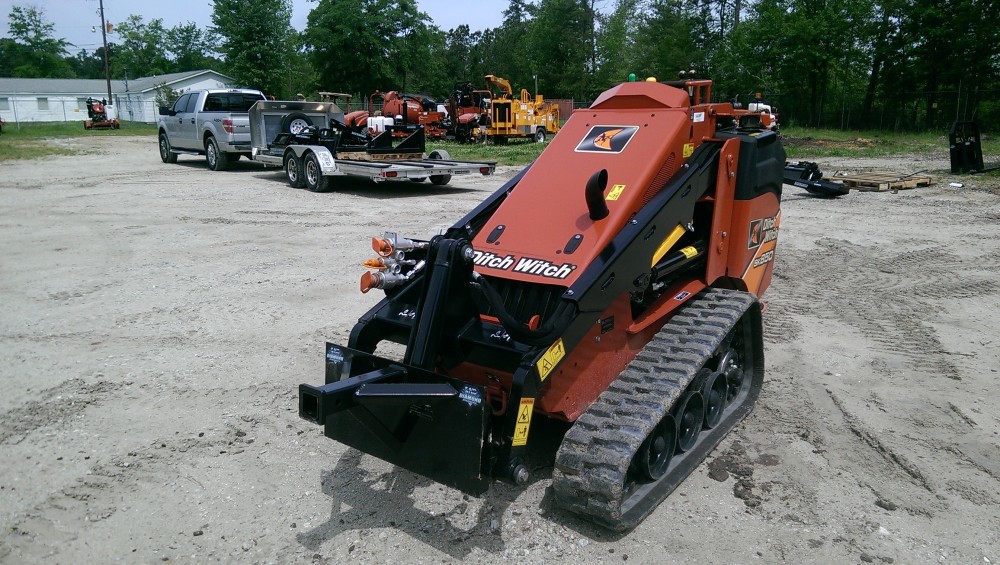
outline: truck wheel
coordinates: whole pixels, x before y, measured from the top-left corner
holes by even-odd
[[[284,116],[281,123],[281,132],[296,135],[302,132],[305,128],[313,126],[313,124],[309,117],[305,114],[296,112]]]
[[[546,133],[544,128],[538,127],[535,133],[534,140],[537,143],[541,143],[545,142],[546,138]]]
[[[305,159],[302,166],[305,185],[308,190],[319,193],[328,192],[330,189],[330,181],[329,177],[324,176],[321,168],[315,153],[310,153]]]
[[[224,171],[229,163],[220,150],[216,141],[215,138],[210,136],[206,141],[205,146],[206,161],[209,169],[213,171]]]
[[[435,185],[444,185],[450,182],[452,175],[450,174],[445,174],[443,175],[434,175],[430,176],[431,183]],[[445,150],[434,150],[429,154],[429,159],[434,160],[451,160],[450,154]]]
[[[159,135],[159,149],[161,160],[165,163],[177,163],[177,154],[170,151],[171,150],[169,141],[165,132],[161,132]]]
[[[289,153],[286,157],[284,163],[284,168],[288,182],[290,187],[295,188],[305,188],[305,183],[303,175],[301,159],[293,153]]]

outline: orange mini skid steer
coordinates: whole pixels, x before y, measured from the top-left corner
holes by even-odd
[[[711,80],[621,83],[602,94],[589,109],[576,111],[538,159],[441,235],[426,241],[402,238],[393,233],[372,240],[378,256],[362,279],[362,290],[382,289],[386,297],[358,320],[347,346],[326,344],[326,385],[300,385],[300,416],[325,427],[325,436],[468,493],[481,495],[495,478],[522,485],[528,478],[525,460],[533,424],[543,417],[564,421],[569,426],[557,451],[552,478],[555,503],[614,530],[628,530],[649,514],[753,407],[763,382],[763,352],[760,296],[771,282],[778,229],[785,153],[774,131],[742,127],[731,104],[710,103]],[[373,354],[383,339],[406,345],[402,359],[389,359]]]

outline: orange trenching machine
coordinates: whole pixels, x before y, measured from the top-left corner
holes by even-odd
[[[346,346],[327,343],[325,385],[299,385],[300,416],[325,427],[325,436],[470,494],[482,494],[493,479],[522,485],[530,477],[524,460],[540,419],[564,421],[565,433],[555,454],[552,481],[556,504],[612,529],[625,530],[637,524],[693,470],[755,404],[764,374],[760,296],[768,286],[774,269],[785,153],[777,135],[764,127],[745,127],[730,103],[710,103],[711,80],[625,82],[605,91],[588,109],[575,112],[538,158],[443,234],[422,241],[390,234],[372,240],[377,256],[362,279],[362,291],[383,290],[386,297],[359,319]],[[377,345],[386,339],[406,346],[400,360],[375,355]]]

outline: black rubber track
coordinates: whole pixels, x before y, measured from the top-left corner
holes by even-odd
[[[553,484],[556,503],[563,508],[582,515],[608,528],[621,531],[631,529],[644,518],[703,461],[719,442],[754,406],[763,378],[763,355],[760,310],[756,297],[750,293],[721,289],[706,289],[682,307],[576,422],[566,434],[556,456]],[[629,467],[643,440],[671,408],[706,363],[716,360],[721,345],[732,342],[745,344],[741,353],[746,373],[741,390],[727,407],[720,423],[712,429],[702,430],[694,447],[685,453],[674,455],[666,474],[656,482],[642,483],[629,474]],[[732,332],[739,335],[737,340],[726,339]]]

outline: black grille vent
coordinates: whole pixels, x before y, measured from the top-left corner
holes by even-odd
[[[561,296],[565,291],[565,287],[517,281],[492,277],[485,277],[503,299],[504,307],[508,313],[521,322],[528,322],[531,317],[537,314],[541,316],[541,323],[545,323],[550,317],[561,301]],[[484,314],[497,317],[490,307]]]

